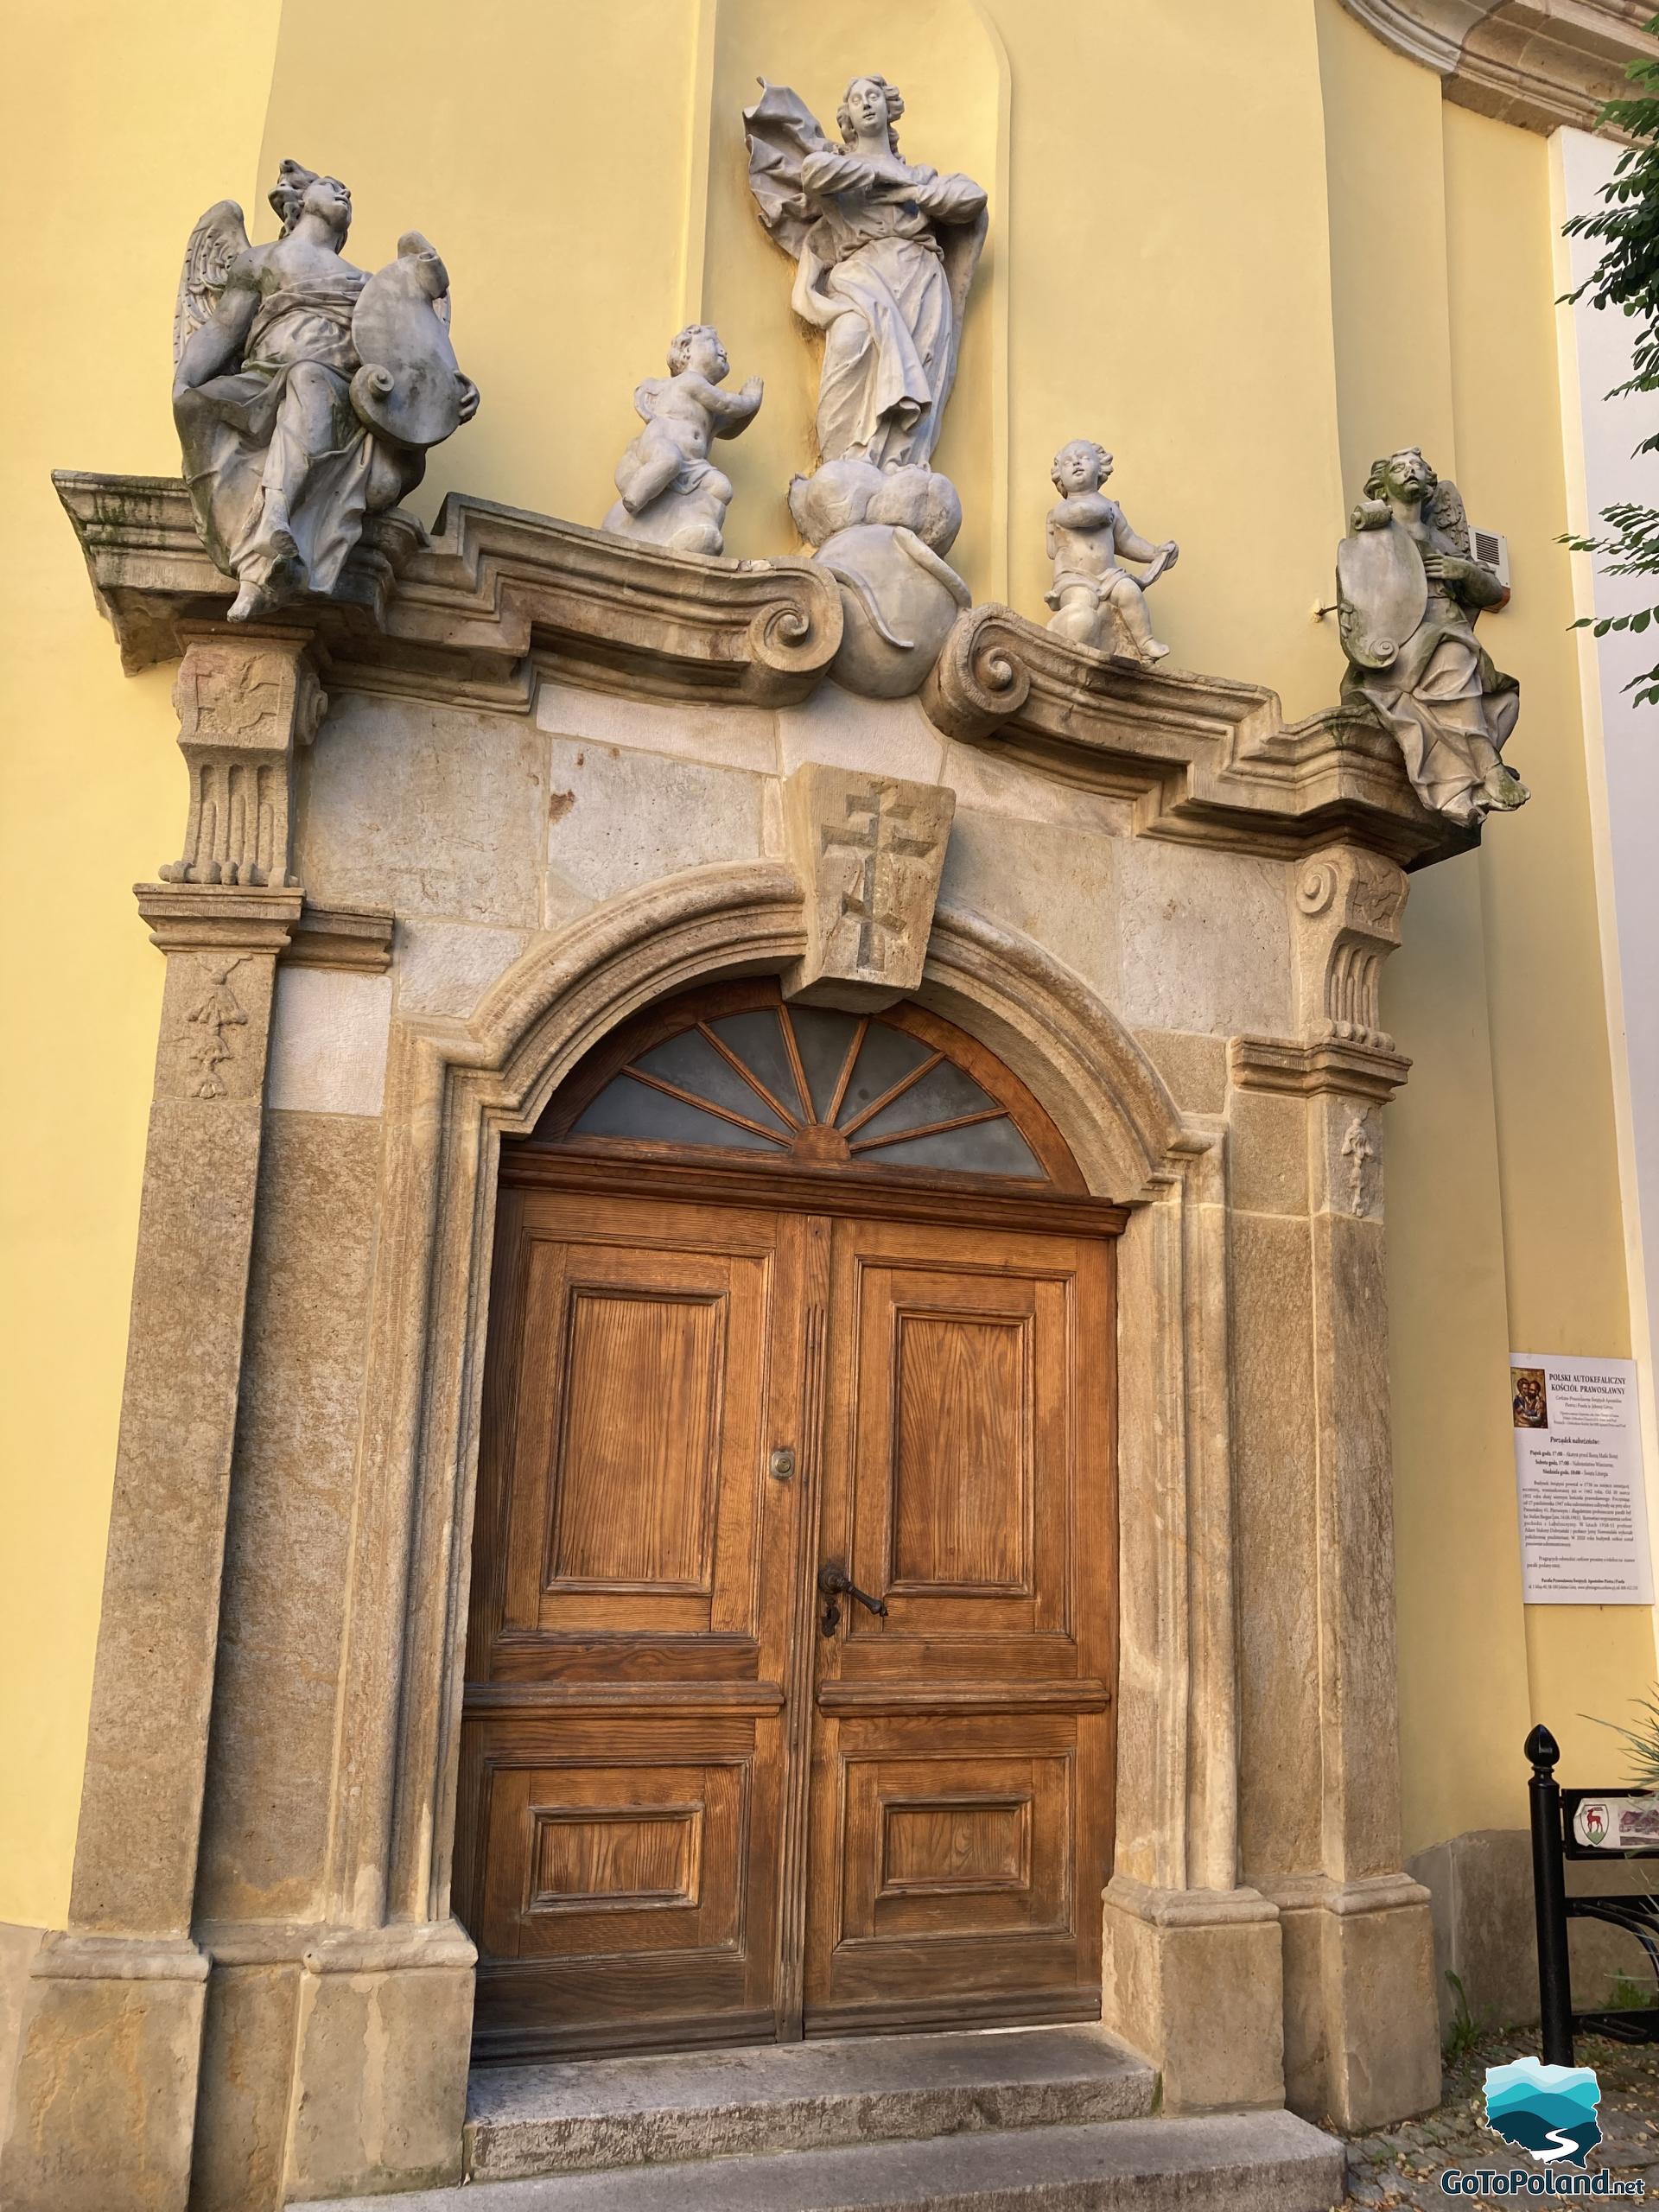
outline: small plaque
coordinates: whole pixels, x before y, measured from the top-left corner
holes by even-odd
[[[1582,1848],[1615,1852],[1659,1849],[1659,1797],[1642,1796],[1584,1796],[1576,1802],[1572,1819],[1573,1840]]]

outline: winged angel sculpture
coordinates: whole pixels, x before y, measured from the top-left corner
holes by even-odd
[[[836,147],[795,92],[762,81],[762,99],[745,111],[752,190],[764,228],[798,264],[791,299],[798,315],[825,333],[816,430],[822,461],[861,458],[880,467],[930,464],[956,373],[963,315],[987,230],[987,194],[972,179],[907,162],[899,156],[895,125],[905,106],[897,88],[873,74],[851,80],[837,113],[842,143]]]
[[[175,317],[174,409],[197,527],[211,556],[239,586],[228,619],[245,622],[306,591],[329,594],[359,537],[365,516],[390,508],[421,482],[427,453],[477,411],[478,390],[458,369],[448,336],[448,280],[441,259],[418,232],[403,235],[395,263],[372,275],[342,258],[352,214],[351,194],[340,181],[284,161],[270,200],[283,225],[276,242],[251,246],[237,203],[219,201],[196,224],[186,251]]]

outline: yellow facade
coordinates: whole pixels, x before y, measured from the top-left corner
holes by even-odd
[[[264,194],[284,156],[338,172],[353,188],[353,257],[375,267],[410,224],[434,238],[452,274],[458,353],[485,394],[478,423],[438,452],[416,509],[429,522],[448,489],[594,523],[632,424],[629,394],[685,319],[716,321],[740,377],[765,376],[767,407],[726,462],[737,488],[727,550],[752,556],[791,546],[784,486],[810,460],[811,359],[788,308],[789,268],[755,223],[742,165],[741,108],[762,72],[829,110],[850,69],[878,66],[905,90],[906,148],[990,185],[992,228],[940,465],[958,484],[968,519],[955,558],[976,594],[1041,616],[1049,456],[1074,435],[1116,448],[1116,491],[1139,529],[1183,544],[1157,607],[1177,664],[1275,686],[1293,718],[1332,702],[1343,668],[1327,601],[1334,545],[1372,455],[1416,442],[1511,544],[1516,600],[1482,634],[1524,690],[1514,756],[1535,797],[1473,855],[1418,875],[1388,986],[1388,1021],[1416,1071],[1387,1118],[1406,1851],[1525,1818],[1520,1741],[1530,1718],[1548,1718],[1574,1769],[1606,1770],[1608,1746],[1578,1715],[1618,1714],[1653,1675],[1653,1621],[1643,1608],[1522,1607],[1506,1383],[1510,1348],[1627,1356],[1630,1327],[1568,556],[1547,140],[1445,105],[1433,75],[1387,51],[1333,0],[915,0],[903,10],[868,0],[494,0],[465,13],[432,0],[240,0],[233,10],[27,0],[11,43],[13,172],[43,182],[16,273],[0,536],[10,722],[3,831],[14,910],[5,1115],[9,1542],[0,1581],[0,1921],[60,1925],[72,1865],[161,974],[126,891],[169,856],[182,809],[167,668],[124,679],[48,477],[53,467],[175,474],[167,344],[179,253],[198,213],[228,193],[272,236]]]

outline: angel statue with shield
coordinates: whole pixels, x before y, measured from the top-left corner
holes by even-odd
[[[1516,679],[1498,671],[1474,633],[1480,611],[1502,606],[1509,595],[1496,570],[1473,557],[1469,525],[1456,485],[1440,480],[1418,448],[1402,449],[1375,462],[1338,556],[1338,613],[1342,643],[1350,664],[1344,699],[1366,707],[1395,736],[1422,804],[1463,827],[1474,827],[1491,810],[1512,810],[1527,803],[1529,790],[1500,756],[1519,714]]]
[[[174,410],[197,528],[212,558],[239,586],[228,619],[248,621],[304,593],[329,594],[360,536],[365,515],[388,510],[421,482],[428,451],[476,412],[478,389],[459,372],[448,338],[448,280],[441,259],[418,232],[404,234],[396,262],[372,276],[342,258],[353,206],[345,185],[285,160],[270,200],[283,226],[276,242],[251,245],[238,205],[221,200],[198,221],[187,250],[175,318]]]
[[[987,231],[987,194],[969,178],[908,162],[899,154],[895,126],[905,108],[898,89],[877,74],[852,79],[837,111],[842,143],[835,146],[794,92],[762,81],[762,99],[745,111],[751,187],[764,227],[798,264],[791,299],[798,315],[825,334],[816,427],[821,461],[860,458],[879,467],[930,465],[957,368],[963,312]]]

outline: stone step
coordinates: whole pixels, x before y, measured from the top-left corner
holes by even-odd
[[[1069,2025],[1017,2030],[833,2039],[742,2049],[478,2069],[468,2089],[467,2170],[475,2181],[747,2154],[817,2150],[878,2140],[927,2139],[964,2132],[1090,2123],[1144,2116],[1154,2109],[1154,2070],[1096,2026]]]
[[[375,2212],[1108,2212],[1131,2206],[1142,2212],[1326,2212],[1342,2202],[1344,2159],[1341,2144],[1284,2111],[1179,2120],[1126,2120],[1090,2126],[958,2133],[924,2141],[884,2142],[472,2184],[466,2192],[426,2191],[375,2197]],[[363,2212],[364,2199],[353,2199],[309,2212]]]

